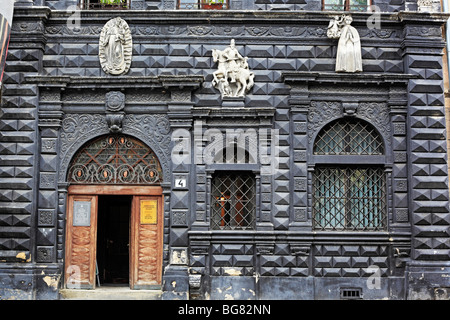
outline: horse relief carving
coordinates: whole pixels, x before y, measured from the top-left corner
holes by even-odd
[[[247,92],[254,86],[254,73],[249,70],[249,67],[247,62],[248,58],[241,56],[235,46],[234,38],[232,39],[229,47],[222,51],[215,49],[212,50],[213,58],[213,62],[218,62],[218,70],[213,73],[214,78],[212,82],[213,86],[221,92],[222,97],[244,97]]]
[[[131,65],[132,51],[132,41],[131,32],[126,21],[125,21],[119,17],[117,17],[108,21],[103,28],[100,35],[99,48],[99,55],[101,66],[105,73],[116,75],[127,73]]]

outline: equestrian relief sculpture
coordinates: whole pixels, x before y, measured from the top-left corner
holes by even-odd
[[[212,82],[213,86],[221,92],[222,97],[244,97],[247,92],[254,86],[254,73],[249,70],[249,67],[247,62],[248,58],[241,56],[235,46],[235,41],[232,39],[229,47],[222,51],[215,49],[212,50],[213,57],[213,61],[218,63],[218,70],[213,73],[214,78]]]
[[[334,39],[339,39],[337,51],[335,72],[349,72],[353,73],[362,71],[362,65],[361,44],[359,35],[356,29],[350,25],[353,21],[351,16],[347,15],[342,15],[341,17],[335,16],[333,20],[330,21],[327,32],[327,37]]]

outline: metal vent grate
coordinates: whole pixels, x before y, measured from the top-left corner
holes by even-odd
[[[341,288],[340,295],[341,299],[362,299],[362,289],[360,288]]]

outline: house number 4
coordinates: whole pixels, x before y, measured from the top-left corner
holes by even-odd
[[[175,179],[175,187],[178,188],[182,188],[186,187],[186,179]]]

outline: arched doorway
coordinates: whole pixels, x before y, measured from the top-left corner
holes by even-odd
[[[153,150],[137,139],[124,135],[109,135],[93,139],[80,148],[71,161],[67,175],[67,181],[69,181],[66,222],[65,286],[70,289],[85,288],[92,289],[99,285],[111,284],[118,285],[128,285],[133,289],[149,289],[161,286],[162,266],[163,203],[161,183],[163,178],[161,166]]]

